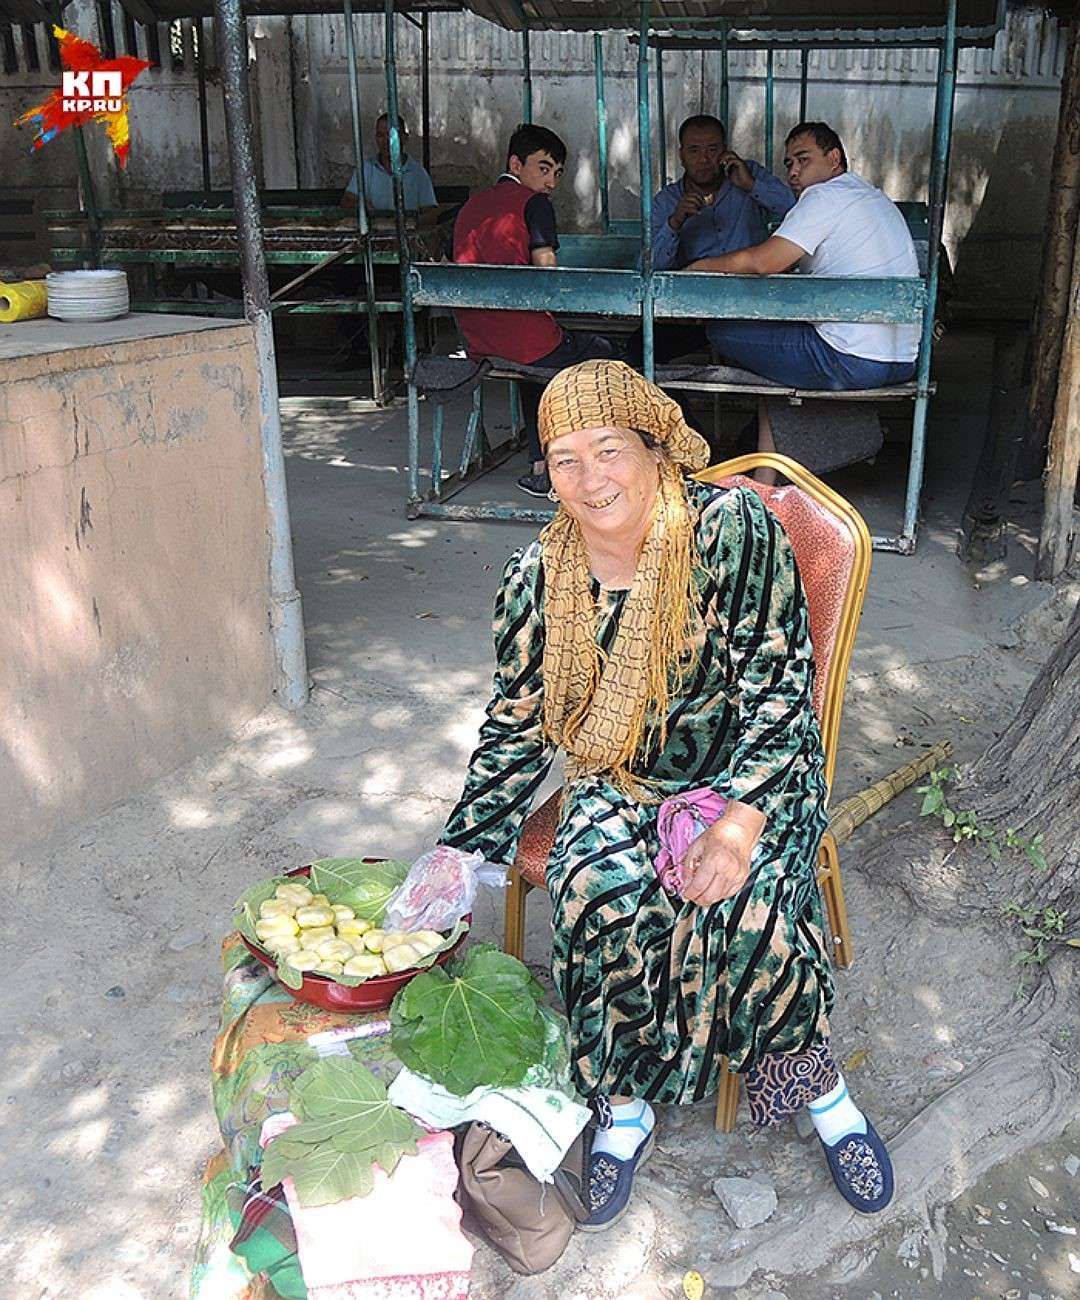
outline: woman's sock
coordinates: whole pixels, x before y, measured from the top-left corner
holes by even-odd
[[[810,1103],[807,1109],[818,1135],[827,1146],[832,1146],[851,1133],[865,1134],[867,1130],[866,1119],[850,1098],[847,1087],[842,1075],[838,1073],[838,1083],[832,1090]]]
[[[605,1099],[598,1099],[599,1103],[597,1107],[601,1126],[594,1135],[593,1152],[609,1154],[618,1160],[629,1160],[650,1135],[655,1125],[655,1116],[649,1104],[639,1099],[624,1103],[609,1102]],[[610,1114],[610,1122],[604,1123]]]

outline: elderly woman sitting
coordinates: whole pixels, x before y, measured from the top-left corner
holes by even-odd
[[[589,361],[561,372],[544,390],[538,425],[559,510],[539,539],[509,559],[495,605],[495,690],[460,800],[449,820],[442,841],[510,864],[530,805],[558,746],[566,755],[566,787],[547,879],[553,901],[553,976],[570,1022],[574,1077],[599,1117],[590,1178],[591,1228],[606,1228],[626,1210],[634,1173],[652,1150],[655,1118],[649,1102],[691,1104],[716,1091],[723,1056],[745,1079],[752,1120],[765,1126],[808,1107],[840,1193],[860,1212],[878,1212],[892,1199],[892,1170],[881,1139],[850,1098],[830,1051],[827,1015],[834,998],[815,877],[816,850],[826,823],[823,751],[811,701],[814,668],[804,600],[790,542],[753,491],[706,486],[686,477],[708,461],[707,444],[687,425],[676,403],[621,362]],[[684,850],[682,894],[666,892],[656,866],[663,849],[661,801],[691,791],[728,800],[722,814]]]

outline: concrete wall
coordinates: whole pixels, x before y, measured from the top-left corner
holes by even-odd
[[[253,334],[247,324],[210,327],[178,318],[134,318],[93,328],[99,343],[53,351],[56,338],[90,328],[40,321],[5,328],[0,340],[0,534],[4,539],[0,594],[0,821],[8,844],[44,836],[66,821],[90,815],[212,745],[267,704],[271,690],[268,543],[262,476]],[[147,328],[163,337],[131,338]]]
[[[992,50],[964,50],[961,56],[947,237],[965,296],[991,303],[1028,298],[1035,280],[1065,47],[1064,34],[1041,9],[1014,13]],[[344,184],[352,165],[348,91],[340,18],[252,19],[248,28],[262,181],[272,186]],[[898,198],[926,197],[936,55],[928,51],[817,51],[811,56],[809,112],[832,122],[846,139],[854,168]],[[466,15],[435,14],[430,17],[432,80],[432,168],[437,182],[485,185],[502,166],[506,136],[521,116],[521,37]],[[177,32],[180,60],[144,74],[132,92],[132,150],[126,174],[116,168],[101,131],[87,132],[99,188],[114,204],[150,202],[163,189],[200,185],[199,134],[191,24]],[[563,229],[589,229],[597,217],[592,35],[542,33],[533,37],[534,117],[561,132],[573,152],[557,205]],[[638,190],[634,49],[623,34],[605,35],[613,216],[635,216]],[[683,115],[718,108],[719,54],[668,55],[665,66],[670,171],[675,172],[675,129]],[[738,150],[761,159],[765,55],[743,51],[731,63],[732,140]],[[0,132],[0,171],[17,187],[74,184],[74,155],[70,140],[57,140],[32,159],[25,151],[26,135]],[[386,103],[381,16],[356,19],[365,136],[370,146],[373,119]],[[402,103],[418,137],[420,39],[415,27],[400,19],[397,30]],[[799,108],[797,54],[777,54],[776,157]],[[9,120],[55,77],[55,73],[0,75],[0,114]],[[209,98],[213,184],[229,183],[220,80],[212,68]],[[91,0],[77,0],[67,11],[74,29],[93,38],[100,25]]]

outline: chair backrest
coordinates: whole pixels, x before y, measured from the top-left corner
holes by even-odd
[[[792,543],[807,602],[816,669],[813,705],[819,721],[826,758],[826,777],[830,790],[834,773],[846,679],[868,581],[872,550],[869,532],[861,516],[847,501],[795,461],[776,453],[754,453],[709,467],[696,476],[703,482],[747,488],[756,492],[781,522]],[[786,485],[766,486],[745,475],[758,467],[774,469],[790,481]]]

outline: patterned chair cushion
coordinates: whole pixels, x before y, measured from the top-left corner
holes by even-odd
[[[529,884],[539,888],[546,888],[546,866],[553,845],[561,807],[562,791],[558,789],[538,808],[530,814],[525,823],[514,864]]]
[[[817,668],[812,704],[820,721],[822,715],[828,678],[850,576],[855,559],[855,544],[842,521],[793,485],[766,486],[741,474],[722,479],[723,486],[738,486],[755,491],[780,520],[791,540],[809,609],[811,638]],[[561,791],[557,791],[527,818],[514,864],[531,886],[545,888],[546,865],[555,838],[561,803]]]
[[[780,520],[791,541],[802,581],[809,611],[811,638],[817,670],[813,695],[815,714],[821,719],[829,673],[847,590],[855,560],[855,543],[843,522],[793,485],[766,486],[740,474],[723,479],[724,486],[736,486],[754,490]]]

